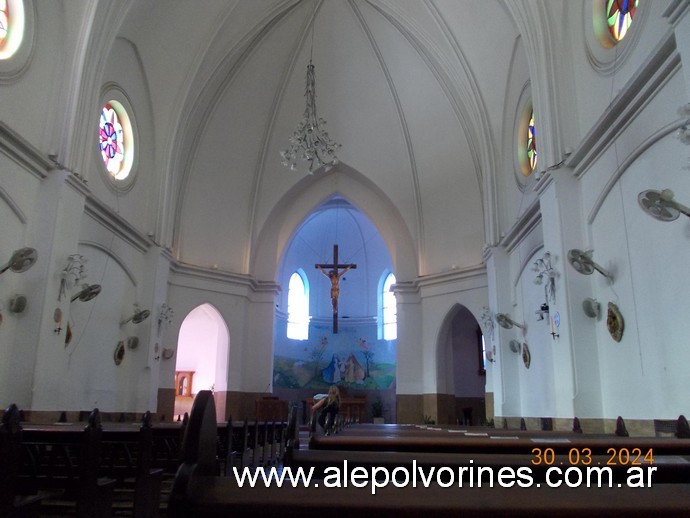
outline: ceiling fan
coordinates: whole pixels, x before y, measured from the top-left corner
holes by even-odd
[[[496,319],[497,323],[502,327],[506,329],[510,329],[514,326],[518,327],[524,330],[525,328],[524,324],[521,324],[511,319],[507,314],[501,313],[496,313]]]
[[[135,304],[135,311],[132,316],[126,319],[121,321],[120,325],[122,326],[131,321],[135,324],[139,324],[145,320],[150,316],[150,310],[143,310],[139,309],[138,305]]]
[[[669,189],[665,189],[661,191],[647,190],[638,194],[638,202],[641,208],[649,215],[661,221],[675,221],[682,213],[690,218],[690,208],[684,206],[673,199],[673,191]]]
[[[593,250],[584,251],[577,249],[572,249],[568,251],[567,258],[571,266],[578,272],[585,275],[591,275],[595,270],[603,275],[613,281],[613,275],[608,271],[593,261],[592,258]]]
[[[96,297],[101,291],[101,286],[96,284],[88,285],[89,284],[84,284],[79,292],[71,297],[71,302],[75,302],[78,298],[81,301],[89,301]]]
[[[8,270],[12,270],[13,272],[20,273],[24,272],[30,268],[37,261],[37,251],[33,248],[29,247],[25,247],[15,251],[8,262],[4,265],[0,267],[0,274],[1,274]]]

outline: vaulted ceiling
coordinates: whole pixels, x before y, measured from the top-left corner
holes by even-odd
[[[390,245],[402,236],[386,235],[386,228],[403,229],[413,247],[418,275],[481,264],[481,252],[486,239],[486,177],[496,167],[503,129],[506,89],[518,33],[501,0],[206,0],[199,2],[137,2],[130,6],[118,36],[135,45],[147,79],[156,131],[156,151],[169,166],[171,190],[168,208],[177,256],[184,261],[249,274],[265,227],[290,220],[276,211],[277,206],[306,214],[331,195],[343,196],[373,219]],[[330,172],[318,171],[308,179],[306,164],[291,172],[281,164],[280,154],[303,114],[306,67],[311,57],[315,66],[318,110],[331,137],[343,146],[337,155],[343,165]],[[384,203],[398,226],[388,224],[376,215],[375,205]],[[369,185],[376,196],[358,195],[351,185]]]

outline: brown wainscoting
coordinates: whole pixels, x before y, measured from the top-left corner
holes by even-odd
[[[397,397],[396,407],[397,413],[397,423],[401,424],[412,423],[418,424],[423,422],[425,403],[425,397],[422,395],[413,395],[399,394]]]
[[[493,420],[495,415],[494,404],[494,392],[485,392],[485,405],[486,417],[487,421]]]
[[[614,434],[616,427],[616,418],[580,418],[579,419],[583,433],[596,434]],[[524,419],[527,430],[541,430],[542,417],[526,416],[495,416],[495,428],[502,428],[505,420],[509,429],[519,429],[521,420]],[[654,437],[656,433],[653,419],[627,419],[624,417],[626,427],[630,435],[634,437]],[[552,418],[554,431],[571,432],[573,425],[573,418]]]
[[[246,392],[232,391],[228,391],[224,393],[225,395],[225,415],[226,419],[232,417],[233,421],[241,421],[245,419],[252,420],[256,419],[256,400],[269,395],[268,393]]]
[[[159,416],[167,421],[173,421],[173,417],[175,402],[175,388],[159,388],[157,396],[157,414]]]

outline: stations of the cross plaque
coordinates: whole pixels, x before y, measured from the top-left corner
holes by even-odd
[[[343,274],[349,270],[358,268],[356,264],[340,264],[338,257],[338,244],[333,244],[333,262],[329,264],[315,264],[315,268],[319,269],[322,273],[328,277],[331,283],[330,295],[331,297],[333,312],[333,333],[337,335],[338,329],[338,299],[340,290],[339,285],[339,281]]]

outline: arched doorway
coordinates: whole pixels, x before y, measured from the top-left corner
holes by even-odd
[[[225,321],[216,308],[206,303],[191,310],[185,318],[179,331],[175,375],[175,408],[174,413],[176,417],[190,411],[193,398],[199,390],[211,390],[220,395],[226,394],[227,390],[229,335]],[[216,398],[217,416],[218,420],[225,420],[225,401],[221,401],[222,398]]]
[[[481,327],[471,312],[464,306],[457,304],[449,312],[442,325],[439,337],[437,364],[439,395],[438,417],[439,423],[453,424],[478,425],[486,420],[485,396],[486,368],[487,359]]]

